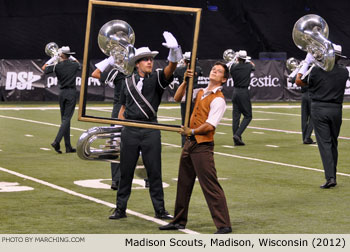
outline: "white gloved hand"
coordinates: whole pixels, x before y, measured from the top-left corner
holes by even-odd
[[[54,56],[44,64],[49,65],[56,63],[57,63],[57,62],[59,58],[60,57],[56,55]]]
[[[113,56],[109,56],[111,57],[107,58],[100,62],[96,64],[95,63],[96,68],[98,68],[102,73],[109,65],[113,66],[115,61],[114,62],[114,58]]]
[[[77,61],[77,59],[75,57],[71,55],[70,57],[69,55],[69,59],[73,61]]]
[[[174,49],[179,47],[178,43],[176,39],[170,32],[164,31],[163,34],[163,36],[166,42],[164,43],[163,41],[162,45],[170,49]]]
[[[304,60],[300,69],[299,68],[298,74],[300,74],[304,75],[307,71],[309,67],[309,63],[308,63],[305,61]]]
[[[313,56],[311,55],[313,54],[307,53],[306,57],[304,61],[309,64],[313,63],[315,60]]]
[[[288,78],[292,79],[293,78],[296,76],[299,70],[299,68],[296,68],[293,72],[289,74]]]
[[[182,51],[180,46],[179,46],[177,41],[175,37],[169,32],[165,31],[163,34],[163,36],[166,42],[164,43],[162,43],[162,45],[170,49],[169,52],[168,58],[167,59],[171,62],[179,62],[183,57]]]

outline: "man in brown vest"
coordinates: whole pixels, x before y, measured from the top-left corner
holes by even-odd
[[[188,211],[190,199],[196,177],[198,178],[212,217],[217,230],[216,234],[222,234],[231,233],[232,231],[228,209],[224,192],[218,181],[215,167],[213,154],[214,146],[214,136],[215,130],[226,109],[226,104],[223,93],[221,92],[222,86],[227,80],[229,75],[229,71],[226,65],[220,62],[216,62],[211,70],[209,77],[209,83],[206,89],[197,89],[199,92],[194,92],[195,102],[194,109],[190,121],[190,128],[184,126],[182,134],[187,136],[180,159],[174,219],[167,225],[159,227],[160,230],[171,230],[184,229],[187,222]],[[186,90],[186,77],[178,89],[174,97],[175,101],[180,101]],[[193,76],[192,71],[188,70],[189,74],[186,76]]]

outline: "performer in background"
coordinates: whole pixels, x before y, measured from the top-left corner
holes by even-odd
[[[326,181],[320,188],[327,189],[337,185],[336,177],[338,157],[338,138],[342,122],[342,106],[346,84],[349,74],[347,68],[338,64],[338,60],[340,59],[342,50],[341,46],[333,44],[336,56],[334,68],[330,71],[325,71],[319,67],[315,66],[306,79],[301,79],[302,75],[304,75],[311,63],[315,61],[312,55],[308,53],[305,59],[305,63],[300,69],[296,79],[296,84],[300,86],[308,85],[311,99],[311,114],[319,150],[323,165]]]
[[[242,139],[242,135],[252,119],[252,107],[248,88],[250,84],[251,76],[250,78],[251,72],[255,70],[255,64],[249,60],[250,58],[245,50],[240,50],[237,57],[238,63],[228,63],[231,75],[234,82],[234,86],[232,100],[233,105],[232,120],[233,139],[235,147],[236,146],[246,145],[245,144]],[[240,121],[241,115],[242,113],[244,117],[241,123]]]
[[[62,138],[64,138],[65,144],[66,153],[72,153],[76,152],[76,149],[72,147],[70,139],[70,122],[73,115],[76,103],[76,76],[78,71],[81,70],[81,66],[77,59],[75,59],[72,55],[76,53],[70,51],[70,49],[67,45],[59,49],[59,55],[53,57],[43,65],[42,69],[44,70],[45,74],[53,73],[57,76],[59,89],[60,89],[59,96],[59,101],[61,116],[61,124],[59,130],[55,139],[51,145],[57,153],[61,154],[60,145]],[[59,62],[56,64],[57,60]]]
[[[121,107],[119,114],[119,119],[134,120],[149,122],[157,122],[157,113],[164,90],[173,80],[173,73],[182,57],[181,48],[173,35],[169,32],[162,33],[166,42],[162,44],[169,49],[168,64],[164,69],[153,72],[153,61],[158,52],[152,51],[147,47],[138,48],[135,52],[135,56],[129,60],[129,64],[135,64],[137,70],[130,76],[123,80],[120,99]],[[116,209],[109,219],[118,219],[127,217],[125,212],[127,207],[127,202],[130,196],[135,167],[139,156],[139,152],[142,151],[142,157],[149,181],[149,190],[155,213],[155,217],[161,219],[170,219],[171,217],[165,209],[161,170],[161,139],[160,130],[125,126],[122,131],[121,136],[121,158],[120,160],[121,178],[117,194],[117,198]]]
[[[103,83],[108,85],[114,89],[113,103],[113,107],[111,117],[114,118],[118,118],[118,116],[121,105],[119,101],[120,97],[120,93],[122,82],[126,76],[115,68],[114,65],[115,60],[112,55],[110,57],[96,64],[95,63],[96,68],[94,72],[92,73],[92,77],[99,79]],[[120,179],[120,163],[116,163],[112,162],[111,165],[111,170],[112,180],[111,189],[117,190],[119,185]],[[147,178],[145,178],[145,187],[147,188],[149,187],[149,183]],[[109,140],[112,144],[113,139]],[[107,69],[108,67],[108,71],[104,71]]]
[[[224,192],[218,181],[214,161],[214,138],[215,130],[221,119],[226,109],[226,103],[223,93],[221,92],[222,86],[227,80],[229,76],[228,67],[223,63],[217,61],[212,68],[209,77],[209,83],[206,89],[198,89],[194,91],[195,103],[194,109],[190,121],[190,128],[184,127],[182,134],[187,137],[180,159],[174,219],[169,224],[159,227],[160,230],[171,230],[184,229],[187,223],[189,204],[196,177],[198,177],[199,182],[209,208],[212,217],[217,230],[215,234],[222,234],[231,233],[232,231],[227,204]],[[176,92],[175,96],[180,97],[184,95],[187,83],[185,79]],[[192,72],[188,69],[190,76],[194,76]]]
[[[301,87],[301,122],[302,138],[303,144],[316,144],[315,140],[314,142],[311,136],[313,131],[313,125],[311,117],[311,100],[307,85]],[[294,77],[289,80],[293,83],[295,83],[296,79],[296,74]]]
[[[182,83],[184,79],[184,75],[186,71],[189,66],[191,58],[191,52],[187,52],[183,55],[184,65],[177,67],[174,73],[174,77],[177,77],[179,81],[179,85],[180,84]],[[198,78],[199,76],[203,76],[203,72],[201,67],[197,64],[196,63],[195,73],[193,81],[193,89],[201,88],[199,84],[198,86]],[[186,96],[185,94],[181,100],[181,111],[182,125],[184,125],[186,110]],[[181,136],[182,146],[183,148],[186,138],[185,136]],[[191,104],[190,113],[191,115],[192,113],[194,104]]]
[[[118,118],[119,111],[121,106],[119,102],[121,86],[124,79],[125,75],[113,67],[115,61],[112,55],[110,57],[96,64],[95,63],[96,68],[94,72],[92,73],[92,77],[99,79],[103,83],[108,84],[112,88],[114,88],[113,105],[112,113],[111,118]],[[119,169],[120,164],[111,162],[111,168],[112,180],[111,189],[116,190],[118,189],[120,178],[120,167]],[[108,71],[104,71],[107,69],[108,67]],[[108,141],[114,141],[112,139]]]

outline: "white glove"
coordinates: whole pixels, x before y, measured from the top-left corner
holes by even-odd
[[[175,37],[169,32],[165,31],[164,33],[163,31],[163,36],[166,42],[164,43],[162,43],[162,45],[170,49],[169,51],[168,60],[171,62],[179,62],[183,57],[182,51],[180,46],[179,46],[177,41]]]
[[[49,65],[53,64],[58,61],[59,57],[59,56],[56,55],[54,56],[44,64]]]
[[[307,53],[306,57],[304,61],[309,64],[313,63],[315,60],[313,56],[311,55],[313,54]]]
[[[304,75],[307,71],[309,67],[309,63],[308,63],[305,61],[303,61],[302,65],[299,70],[298,73],[299,74],[300,74]]]
[[[293,72],[289,74],[288,78],[292,78],[291,79],[295,77],[297,75],[299,68],[296,68]]]
[[[109,56],[111,57],[107,58],[104,60],[96,64],[95,63],[96,68],[98,68],[102,73],[109,65],[113,66],[114,64],[114,58],[113,56]]]
[[[165,31],[164,33],[163,31],[163,36],[166,42],[164,43],[162,43],[162,45],[170,49],[174,49],[179,47],[178,43],[175,37],[169,32]]]
[[[71,55],[70,57],[69,55],[69,59],[73,61],[77,61],[77,59],[75,57]]]

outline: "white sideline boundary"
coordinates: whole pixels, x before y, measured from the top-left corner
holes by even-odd
[[[39,179],[22,174],[2,167],[0,167],[0,171],[1,171],[29,180],[49,187],[69,194],[75,196],[94,202],[100,204],[113,208],[115,208],[115,204],[110,203],[90,196],[76,192],[71,190]],[[152,217],[127,209],[126,211],[127,213],[141,218],[149,221],[154,222],[160,225],[164,225],[168,224],[168,223],[162,220]],[[187,229],[178,230],[188,234],[198,234],[200,233]],[[115,220],[110,220],[113,221]]]

